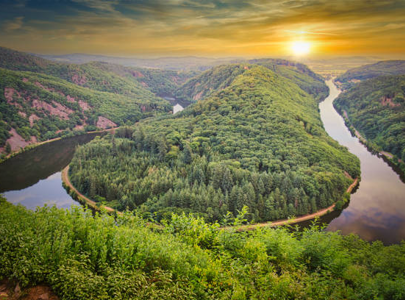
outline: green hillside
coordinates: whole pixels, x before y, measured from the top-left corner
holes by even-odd
[[[381,76],[392,75],[398,75],[405,74],[405,60],[391,60],[389,61],[382,61],[372,64],[370,64],[351,69],[346,72],[340,76],[336,78],[335,82],[340,85],[345,89],[348,89],[353,86],[360,81],[361,81]]]
[[[147,90],[139,90],[136,97],[97,91],[76,85],[56,77],[29,72],[5,70],[0,68],[0,147],[4,146],[7,139],[13,135],[18,139],[22,147],[29,143],[36,141],[41,141],[63,135],[72,134],[72,131],[89,130],[118,126],[126,124],[133,124],[142,118],[154,115],[156,111],[169,111],[170,107],[166,101],[155,96]],[[10,142],[14,149],[13,143],[19,143],[15,140]],[[20,137],[10,131],[15,130]]]
[[[98,62],[95,62],[90,64],[98,69],[110,72],[141,84],[145,88],[160,96],[173,96],[176,90],[189,79],[198,74],[197,72],[186,71],[178,71],[158,69],[137,68],[133,67],[127,67],[115,64]]]
[[[147,223],[138,217],[127,215],[116,217],[93,214],[78,207],[68,210],[45,207],[34,212],[8,203],[0,196],[0,278],[6,278],[18,283],[23,290],[28,286],[47,285],[62,299],[177,299],[326,299],[402,299],[405,292],[405,244],[384,247],[381,242],[368,243],[352,235],[342,236],[335,232],[320,231],[317,227],[301,232],[289,232],[285,229],[263,229],[251,232],[241,232],[218,230],[218,224],[210,225],[195,217],[173,216],[172,221],[159,231],[150,229]],[[243,216],[233,222],[241,224]]]
[[[334,102],[336,109],[342,114],[346,112],[352,125],[370,142],[378,149],[390,152],[394,154],[399,158],[405,161],[405,75],[400,76],[384,76],[364,81],[352,88],[341,94]]]
[[[226,88],[189,107],[180,114],[142,121],[134,127],[119,131],[111,138],[98,139],[78,149],[71,163],[71,179],[78,189],[92,198],[103,201],[121,210],[137,208],[157,219],[161,219],[174,211],[191,211],[199,213],[208,220],[218,220],[229,211],[236,215],[246,204],[250,210],[249,220],[266,221],[306,214],[328,206],[342,199],[344,193],[352,181],[345,176],[345,171],[353,177],[358,177],[360,172],[358,159],[329,137],[324,130],[318,112],[317,101],[289,80],[261,66],[250,66]],[[237,74],[241,69],[239,64],[226,69]],[[225,67],[217,67],[221,72]]]
[[[223,89],[230,85],[235,78],[246,71],[254,65],[261,65],[286,78],[290,79],[306,92],[312,95],[319,101],[325,98],[328,94],[328,90],[322,78],[314,73],[307,67],[301,64],[285,60],[273,59],[259,59],[255,60],[251,60],[247,63],[225,65],[213,68],[190,80],[178,89],[177,93],[177,97],[187,99],[191,101],[195,101],[203,99],[213,93]]]
[[[111,70],[118,70],[120,66],[111,65],[110,67],[104,66],[100,63],[89,63],[79,65],[75,64],[59,63],[45,60],[38,57],[5,48],[0,48],[0,67],[11,70],[28,71],[54,76],[80,86],[99,91],[113,93],[123,95],[130,97],[137,97],[139,98],[145,94],[145,87],[137,80],[132,80],[137,74],[135,70],[132,76],[123,76]]]

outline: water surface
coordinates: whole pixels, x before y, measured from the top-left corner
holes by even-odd
[[[76,146],[90,141],[101,133],[93,133],[74,137],[67,138],[42,145],[22,153],[0,164],[0,191],[6,198],[10,202],[14,204],[21,204],[30,209],[34,209],[38,206],[51,205],[55,205],[60,208],[68,208],[72,205],[81,205],[71,198],[62,185],[61,174],[61,170],[69,164],[73,156]]]
[[[405,239],[405,185],[400,178],[386,162],[381,158],[370,153],[365,146],[361,144],[357,138],[353,137],[345,125],[342,117],[337,113],[332,104],[334,99],[341,93],[331,81],[327,81],[330,91],[330,95],[319,105],[322,119],[325,129],[329,135],[343,145],[348,147],[349,151],[359,157],[361,164],[361,179],[360,184],[355,193],[351,195],[351,200],[347,208],[340,213],[334,213],[321,219],[329,223],[327,229],[332,231],[339,230],[344,234],[356,233],[362,238],[370,241],[375,240],[381,240],[386,244],[397,243]]]

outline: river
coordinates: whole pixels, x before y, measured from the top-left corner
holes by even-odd
[[[351,199],[349,205],[341,213],[337,213],[324,217],[322,220],[329,223],[327,230],[333,231],[339,230],[344,234],[356,233],[365,240],[380,240],[387,244],[397,243],[405,239],[405,185],[401,180],[399,175],[381,158],[370,153],[363,144],[361,144],[357,138],[352,136],[350,132],[345,125],[342,117],[337,113],[332,104],[334,99],[336,99],[340,92],[331,81],[326,81],[327,84],[330,89],[330,95],[319,105],[321,116],[325,129],[329,135],[347,148],[360,159],[361,167],[361,179],[360,184],[355,193],[351,195]]]
[[[387,244],[397,243],[405,239],[405,185],[394,171],[380,158],[372,154],[354,137],[350,133],[341,117],[335,110],[332,104],[334,99],[339,95],[339,91],[331,80],[326,83],[330,89],[330,95],[319,105],[321,116],[325,129],[330,136],[349,149],[349,151],[358,156],[361,162],[361,182],[348,205],[343,211],[335,211],[322,217],[320,221],[328,224],[326,230],[334,231],[339,230],[344,234],[356,233],[365,240],[380,240]],[[95,135],[85,135],[61,140],[40,146],[10,159],[0,165],[0,193],[4,194],[8,201],[15,204],[21,204],[31,209],[48,204],[63,208],[67,208],[78,203],[69,196],[62,186],[60,171],[69,163],[74,153],[76,145],[85,143],[93,139]],[[302,222],[300,226],[307,226],[308,222]]]
[[[91,133],[47,143],[17,155],[0,164],[0,191],[6,198],[10,202],[14,204],[21,204],[30,209],[34,209],[38,206],[51,205],[55,205],[60,208],[68,208],[72,205],[81,205],[71,198],[62,185],[61,174],[61,170],[68,165],[74,155],[75,147],[88,142],[101,133]]]

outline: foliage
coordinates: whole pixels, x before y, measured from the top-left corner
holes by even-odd
[[[383,150],[391,153],[404,160],[405,158],[405,75],[400,76],[384,76],[364,81],[347,91],[341,94],[334,102],[335,107],[342,115],[346,112],[350,122],[368,141],[374,145],[374,149],[379,151]]]
[[[189,80],[177,90],[176,95],[179,98],[183,98],[192,101],[203,99],[214,93],[224,89],[230,85],[237,77],[256,65],[261,65],[284,77],[289,79],[295,83],[306,92],[314,96],[315,99],[319,101],[325,98],[328,94],[328,90],[322,78],[314,73],[304,65],[302,64],[280,59],[257,59],[248,61],[250,63],[236,64],[229,64],[213,68]]]
[[[0,197],[0,277],[18,281],[23,287],[46,283],[63,299],[294,299],[403,299],[405,294],[405,244],[386,246],[379,242],[368,243],[355,236],[342,236],[337,233],[320,231],[317,225],[302,232],[268,228],[247,232],[219,230],[215,224],[209,224],[191,215],[172,216],[172,220],[163,231],[157,232],[148,228],[146,223],[138,216],[132,216],[127,213],[116,218],[104,214],[92,216],[91,212],[77,206],[67,210],[46,207],[38,208],[35,212],[11,204]]]
[[[377,77],[391,75],[398,75],[405,74],[405,60],[390,60],[388,61],[382,61],[372,64],[370,64],[351,69],[346,72],[340,76],[336,78],[335,82],[341,83],[344,89],[348,89],[356,85],[357,82]]]
[[[124,132],[95,141],[78,148],[71,163],[71,180],[78,189],[92,199],[98,194],[119,209],[137,209],[159,221],[170,216],[172,212],[194,212],[210,221],[219,220],[229,211],[235,216],[245,205],[249,207],[248,220],[254,222],[273,220],[311,213],[329,206],[340,199],[352,181],[345,176],[345,170],[353,177],[358,177],[360,172],[358,159],[329,137],[323,129],[317,109],[317,101],[289,80],[261,66],[252,66],[236,77],[228,87],[189,107],[179,114],[142,121],[131,129],[133,133]],[[236,74],[240,71],[240,65],[234,65]]]
[[[156,97],[146,90],[137,97],[114,94],[109,92],[101,92],[82,87],[51,76],[19,71],[11,71],[0,68],[0,146],[4,145],[10,135],[8,131],[13,127],[25,140],[30,140],[31,136],[35,136],[39,140],[46,140],[63,135],[67,135],[74,130],[96,129],[98,117],[102,116],[112,121],[118,125],[131,124],[143,118],[154,115],[156,111],[166,111],[170,109],[168,103],[162,99]],[[65,119],[47,110],[33,106],[34,101],[39,101],[56,109],[58,105],[70,112]],[[6,89],[12,93],[12,101],[6,98]],[[85,103],[88,107],[84,109],[80,106],[80,102]],[[29,120],[30,116],[36,116],[31,124]]]

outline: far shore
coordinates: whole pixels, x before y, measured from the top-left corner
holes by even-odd
[[[119,128],[120,127],[113,127],[115,128],[111,128],[102,130],[90,131],[81,133],[77,135],[71,136],[59,137],[40,142],[30,144],[25,147],[20,149],[16,151],[14,151],[7,155],[4,159],[0,159],[0,163],[1,163],[24,152],[35,148],[39,146],[57,141],[67,138],[88,134],[100,133],[113,131]]]

